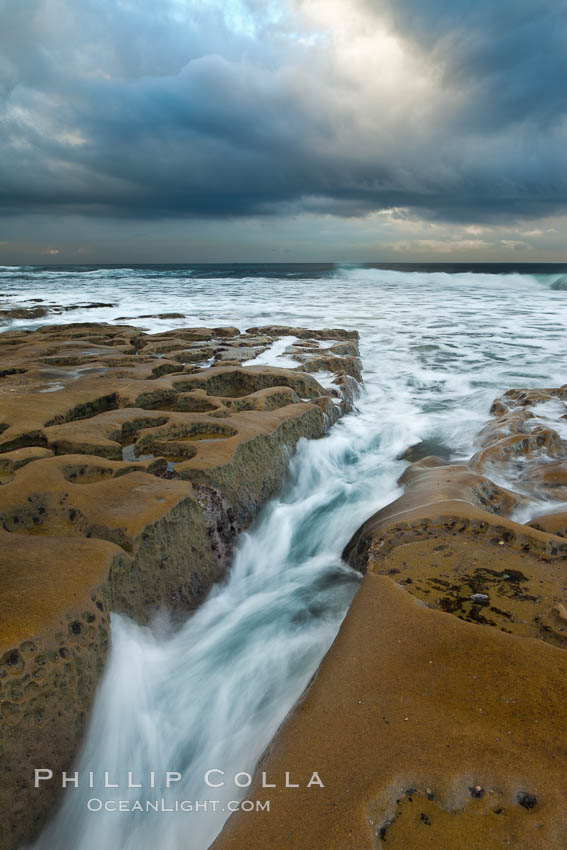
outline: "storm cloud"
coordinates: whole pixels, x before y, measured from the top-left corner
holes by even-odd
[[[299,0],[287,2],[189,0],[0,0],[0,210],[3,215],[80,215],[129,219],[215,218],[329,213],[349,219],[380,210],[403,209],[432,221],[469,223],[547,217],[567,210],[567,4],[562,0],[418,0]]]

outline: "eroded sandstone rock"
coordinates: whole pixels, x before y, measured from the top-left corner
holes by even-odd
[[[422,456],[401,475],[402,496],[365,522],[346,547],[344,557],[366,576],[335,641],[308,690],[284,724],[259,765],[248,799],[271,800],[270,812],[235,813],[213,846],[215,850],[285,846],[287,850],[322,847],[332,850],[499,847],[539,850],[563,845],[567,821],[567,781],[563,765],[567,711],[567,513],[540,514],[526,525],[513,518],[532,496],[562,491],[567,448],[545,413],[552,409],[556,422],[565,405],[565,389],[513,390],[493,404],[493,417],[479,437],[481,448],[469,464]],[[283,777],[291,770],[300,788],[263,789],[261,776]],[[498,485],[487,476],[489,470],[518,484],[518,493]],[[319,771],[326,788],[305,787],[312,770]]]
[[[128,569],[130,558],[121,548],[106,541],[11,534],[2,530],[0,534],[0,590],[2,615],[0,621],[0,729],[2,776],[0,788],[0,845],[4,848],[19,847],[23,841],[32,837],[55,803],[56,789],[35,790],[33,784],[35,767],[57,770],[70,769],[86,723],[94,689],[104,665],[108,646],[110,601],[108,593],[110,574]]]
[[[195,608],[228,567],[235,538],[280,486],[292,451],[301,437],[319,437],[353,403],[352,384],[359,372],[355,334],[349,335],[348,351],[334,353],[331,373],[339,382],[329,391],[318,382],[315,368],[306,369],[298,358],[296,369],[244,365],[272,347],[282,334],[272,328],[240,334],[236,328],[187,328],[150,335],[127,325],[74,324],[0,334],[0,542],[2,546],[0,601],[3,613],[0,676],[0,738],[7,769],[2,777],[5,808],[3,849],[11,850],[33,834],[53,802],[50,792],[30,789],[35,766],[65,771],[73,760],[108,644],[108,611],[120,611],[146,623],[162,605],[177,613]],[[322,340],[341,340],[340,333],[284,329],[316,350]]]
[[[567,779],[564,767],[564,730],[567,719],[567,652],[542,642],[465,622],[449,614],[421,605],[389,576],[368,574],[364,579],[336,639],[308,690],[284,723],[258,767],[257,777],[247,792],[247,800],[270,800],[270,810],[233,814],[211,850],[263,850],[267,848],[345,850],[411,850],[421,848],[455,850],[508,847],[537,850],[563,846],[567,817],[565,806]],[[317,770],[326,787],[306,787],[313,770]],[[262,789],[262,771],[279,787]],[[289,771],[299,788],[285,788],[285,773]]]

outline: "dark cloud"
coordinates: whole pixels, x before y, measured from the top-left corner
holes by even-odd
[[[567,88],[562,82],[567,72],[567,2],[562,0],[484,0],[449,2],[445,0],[388,0],[387,9],[398,31],[431,51],[432,59],[443,63],[445,80],[462,85],[472,95],[465,114],[471,124],[490,133],[500,126],[516,122],[536,124],[541,127],[561,123],[567,110]],[[381,0],[367,0],[377,15],[383,13],[386,4]]]
[[[0,0],[0,122],[0,210],[9,215],[37,212],[140,218],[270,215],[291,207],[352,217],[384,207],[407,207],[441,220],[469,221],[506,216],[545,216],[567,209],[567,8],[564,0],[451,0],[360,0],[371,27],[386,20],[410,46],[417,68],[436,77],[423,102],[415,93],[400,104],[396,88],[374,95],[362,68],[358,78],[349,77],[332,38],[314,37],[306,24],[268,3],[129,0]],[[345,0],[345,17],[353,4]]]

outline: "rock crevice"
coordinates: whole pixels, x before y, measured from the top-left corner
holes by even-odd
[[[318,438],[353,404],[352,384],[360,377],[356,332],[263,328],[241,333],[235,328],[187,328],[151,335],[126,325],[71,324],[45,327],[33,332],[9,331],[0,336],[3,367],[0,377],[0,511],[2,628],[0,634],[0,738],[6,770],[3,780],[4,811],[12,813],[0,823],[1,847],[12,850],[33,836],[54,802],[50,793],[33,789],[33,768],[69,769],[79,743],[109,643],[109,611],[123,612],[145,624],[164,606],[180,618],[196,607],[226,571],[238,533],[250,525],[265,502],[276,493],[286,473],[289,458],[300,438]],[[245,365],[267,351],[284,336],[291,338],[284,365]],[[326,387],[317,380],[318,370],[325,369]]]
[[[310,686],[263,757],[247,797],[271,802],[269,817],[253,812],[232,815],[213,850],[324,847],[330,850],[513,847],[528,850],[565,846],[567,781],[564,767],[567,709],[567,512],[558,511],[523,522],[533,499],[567,500],[567,445],[561,437],[561,419],[567,416],[566,389],[546,390],[513,390],[494,402],[491,420],[478,437],[478,450],[469,463],[452,463],[446,458],[424,457],[407,467],[399,482],[405,492],[394,502],[374,515],[356,532],[343,553],[348,562],[365,576],[337,637]],[[292,770],[300,789],[263,790],[260,773],[279,777]],[[306,789],[307,777],[316,768],[325,782],[325,789]]]

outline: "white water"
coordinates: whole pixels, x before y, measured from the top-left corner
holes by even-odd
[[[267,365],[271,365],[280,368],[296,368],[299,364],[295,358],[286,353],[286,349],[298,341],[296,336],[283,336],[275,341],[267,350],[260,354],[255,358],[246,362],[246,366]]]
[[[267,506],[257,524],[242,539],[230,576],[178,633],[171,635],[163,625],[152,633],[115,616],[112,655],[96,704],[86,747],[78,770],[98,772],[96,791],[84,787],[67,793],[61,810],[36,845],[36,850],[206,850],[228,815],[227,811],[172,814],[88,813],[86,799],[106,796],[100,787],[100,771],[120,774],[121,789],[105,792],[109,799],[129,799],[125,773],[129,770],[148,784],[149,771],[179,770],[185,778],[170,791],[142,789],[139,799],[221,800],[221,807],[240,796],[230,781],[234,772],[252,771],[259,756],[312,675],[335,634],[359,579],[339,561],[341,550],[361,521],[397,495],[396,481],[405,464],[395,459],[407,446],[425,438],[446,446],[454,459],[469,456],[493,398],[509,387],[558,385],[567,382],[564,336],[567,319],[567,293],[549,290],[550,281],[528,276],[383,272],[373,269],[344,269],[324,277],[234,277],[195,279],[181,274],[126,270],[58,276],[56,272],[32,276],[37,295],[61,303],[81,299],[118,302],[119,307],[66,315],[65,320],[110,320],[143,312],[185,311],[186,320],[139,320],[138,324],[156,330],[181,324],[236,324],[242,327],[272,323],[302,326],[359,328],[366,386],[356,412],[338,423],[325,439],[301,444],[291,466],[290,480],[281,496]],[[204,787],[203,774],[210,768],[224,769],[228,783],[225,796]],[[29,285],[11,270],[2,291]]]

